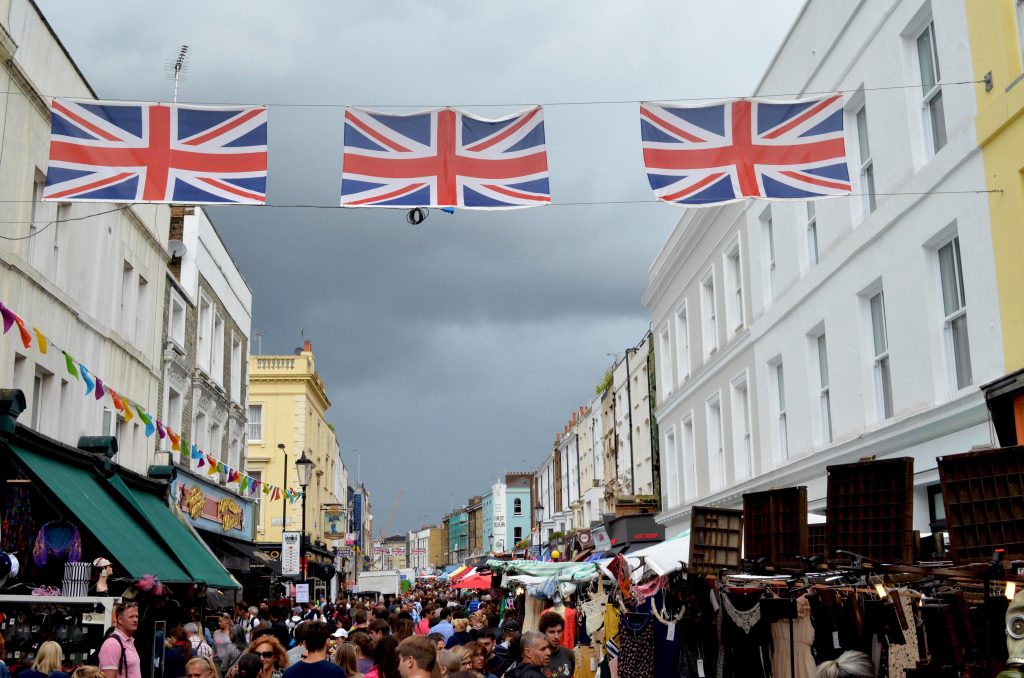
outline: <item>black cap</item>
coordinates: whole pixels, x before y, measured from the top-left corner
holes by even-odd
[[[516,632],[520,631],[520,625],[515,621],[511,620],[504,623],[503,629],[503,633]]]

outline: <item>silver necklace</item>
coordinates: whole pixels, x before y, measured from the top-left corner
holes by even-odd
[[[736,609],[730,600],[727,594],[723,593],[722,597],[723,603],[727,613],[734,623],[748,635],[751,630],[761,619],[761,614],[759,602],[754,605],[751,609],[744,611]]]

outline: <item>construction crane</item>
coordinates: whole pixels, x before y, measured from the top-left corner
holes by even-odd
[[[400,491],[391,509],[389,517],[384,529],[379,532],[382,552],[381,555],[381,569],[384,569],[385,558],[384,547],[383,547],[385,535],[390,532],[404,493],[404,488],[399,490]]]

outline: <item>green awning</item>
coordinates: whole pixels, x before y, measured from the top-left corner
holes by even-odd
[[[191,583],[193,578],[154,536],[110,491],[92,468],[72,464],[14,445],[9,445],[9,449],[25,464],[27,470],[42,485],[49,489],[65,506],[68,513],[65,517],[80,521],[89,533],[100,542],[111,557],[135,579],[147,574],[156,576],[164,583]]]
[[[168,548],[185,567],[193,580],[215,588],[228,589],[240,588],[237,582],[200,540],[197,534],[173,514],[169,506],[156,495],[128,487],[121,478],[115,475],[107,480],[111,486],[134,507],[146,519],[153,530]]]

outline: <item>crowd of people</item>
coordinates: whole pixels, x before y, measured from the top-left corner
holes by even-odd
[[[407,596],[384,603],[340,600],[333,604],[237,606],[233,614],[219,614],[215,624],[203,625],[196,621],[171,629],[167,635],[162,674],[166,678],[559,678],[577,675],[575,654],[564,645],[565,622],[559,612],[548,611],[539,616],[538,628],[522,632],[513,609],[499,610],[499,605],[485,594],[463,601],[454,593],[415,590]],[[140,658],[133,641],[140,614],[135,602],[116,605],[113,624],[91,662],[75,669],[71,678],[142,678]],[[30,669],[21,671],[16,678],[69,678],[63,671],[63,652],[58,642],[46,641],[39,648]],[[869,662],[859,653],[849,652],[818,670],[818,678],[872,678]],[[0,661],[0,678],[11,677]]]

